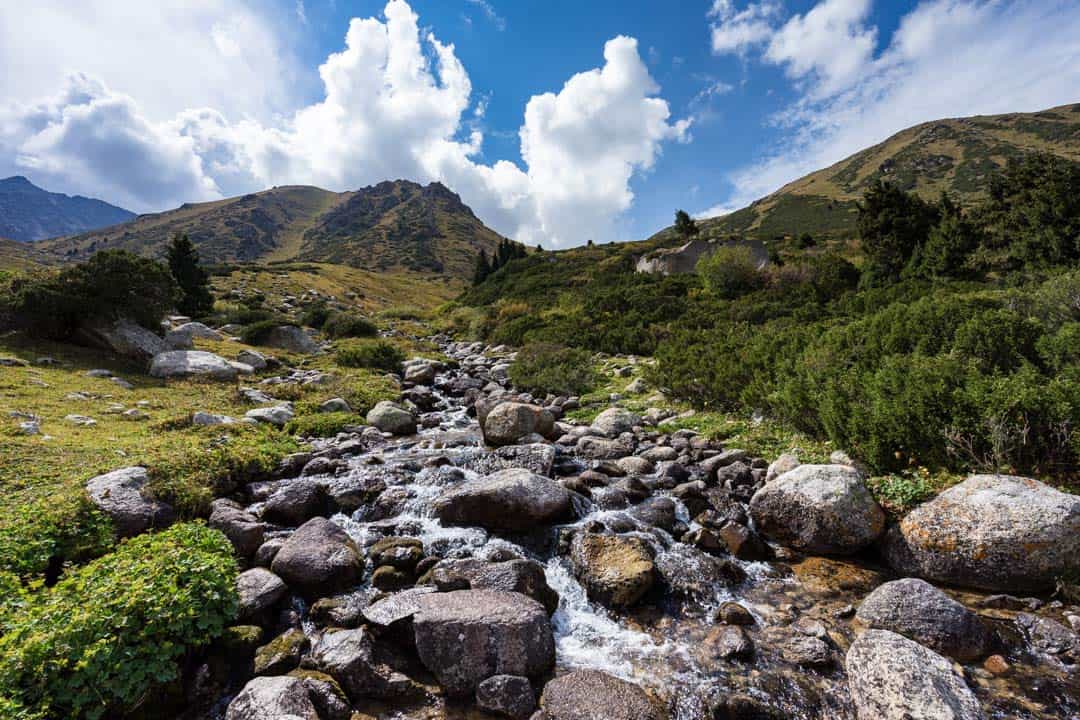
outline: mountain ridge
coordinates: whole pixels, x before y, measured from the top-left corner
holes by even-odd
[[[105,227],[136,218],[134,213],[101,200],[80,195],[69,195],[49,191],[34,185],[26,176],[16,175],[0,180],[0,237],[22,242],[28,242],[73,234]]]

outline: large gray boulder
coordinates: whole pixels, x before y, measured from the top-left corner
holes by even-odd
[[[410,412],[389,401],[380,401],[367,413],[366,422],[382,432],[390,433],[396,435],[413,435],[417,429],[416,419]]]
[[[153,332],[129,320],[121,318],[116,320],[98,319],[84,323],[77,332],[77,338],[83,342],[140,362],[147,362],[156,355],[168,349],[164,340]]]
[[[547,438],[554,434],[554,417],[546,410],[538,406],[519,402],[502,402],[490,410],[483,419],[482,429],[485,440],[488,444],[495,446],[512,445],[517,444],[524,438],[535,433]]]
[[[608,438],[615,438],[625,432],[629,432],[636,426],[641,424],[641,417],[626,409],[617,407],[612,407],[600,413],[593,421],[592,428]]]
[[[308,521],[292,534],[277,553],[270,568],[291,587],[309,598],[324,596],[349,588],[361,579],[364,561],[357,546],[344,530],[326,518],[317,517]]]
[[[224,340],[222,334],[199,322],[187,322],[174,328],[166,334],[165,342],[170,349],[190,349],[193,345],[193,340],[197,338],[215,341]]]
[[[444,523],[454,525],[473,525],[497,532],[522,533],[572,518],[573,512],[571,493],[556,482],[522,469],[507,469],[492,474],[484,478],[448,488],[433,503],[433,513]]]
[[[599,460],[618,460],[633,454],[633,449],[621,440],[590,436],[584,436],[578,439],[576,446],[577,454],[586,459]]]
[[[263,677],[251,679],[227,707],[226,720],[321,720],[306,686],[301,679],[289,676]]]
[[[578,670],[551,680],[544,688],[540,701],[541,707],[539,720],[665,720],[668,716],[639,686],[596,670]]]
[[[301,354],[313,354],[319,350],[318,344],[301,328],[290,325],[282,325],[272,329],[261,342],[262,345]]]
[[[358,702],[365,698],[387,698],[401,694],[411,686],[409,679],[389,666],[380,656],[371,634],[367,628],[358,628],[333,631],[322,635],[312,652],[310,664],[333,678],[339,683],[351,700]]]
[[[961,660],[973,660],[988,654],[994,636],[977,615],[930,584],[920,579],[907,578],[886,583],[875,589],[859,606],[856,616],[859,621],[871,628],[892,631],[916,641],[939,653]]]
[[[868,546],[879,537],[885,527],[885,515],[865,486],[859,473],[853,468],[837,465],[802,465],[776,478],[757,491],[750,502],[750,513],[760,533],[780,543],[805,552],[823,554],[851,554]]]
[[[651,550],[645,541],[636,537],[605,535],[581,532],[576,535],[571,545],[571,563],[574,574],[584,587],[589,598],[606,606],[616,608],[627,608],[637,603],[652,587],[656,579],[657,574]]]
[[[869,630],[861,635],[849,648],[845,660],[850,692],[856,708],[858,720],[985,720],[978,700],[946,658],[898,634],[883,630]]]
[[[110,518],[117,536],[122,538],[134,536],[152,529],[159,529],[169,525],[176,520],[176,513],[170,505],[149,496],[147,489],[149,478],[145,467],[128,467],[95,477],[87,482],[86,491],[95,505]]]
[[[234,501],[222,498],[214,501],[211,506],[211,515],[207,522],[209,526],[222,532],[231,542],[237,555],[244,558],[251,558],[264,542],[266,525]]]
[[[893,568],[904,575],[915,575],[940,582],[1002,592],[1033,592],[1052,588],[1057,578],[1080,571],[1080,496],[1060,492],[1033,479],[1000,475],[974,475],[915,509],[888,533],[885,546],[886,557]]]
[[[243,572],[237,576],[236,586],[239,600],[238,613],[238,619],[245,619],[252,618],[269,609],[285,596],[288,590],[287,586],[278,576],[266,569],[257,567]]]
[[[174,350],[160,353],[153,357],[149,372],[151,376],[161,378],[186,378],[190,377],[220,381],[234,381],[238,375],[238,370],[222,357],[206,351]]]
[[[432,583],[441,591],[468,589],[487,589],[521,593],[541,603],[550,614],[557,609],[559,598],[557,593],[548,585],[543,566],[535,560],[518,559],[499,562],[489,562],[474,558],[441,560],[427,573],[426,580]]]
[[[418,601],[420,608],[413,619],[416,648],[422,663],[432,672],[449,695],[462,696],[472,694],[484,679],[501,674],[538,678],[554,668],[555,650],[553,632],[547,613],[541,604],[519,593],[490,590],[460,590],[447,593],[437,593],[421,596]]]

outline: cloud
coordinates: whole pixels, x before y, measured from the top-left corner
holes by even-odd
[[[774,31],[772,21],[781,11],[780,4],[768,0],[750,4],[741,11],[736,10],[731,0],[716,0],[707,15],[714,20],[711,26],[711,44],[713,52],[717,54],[730,53],[742,54],[771,37]]]
[[[319,68],[323,98],[271,123],[251,116],[235,119],[212,105],[183,110],[155,122],[133,97],[83,75],[76,76],[57,97],[0,108],[0,171],[6,171],[3,158],[14,158],[12,170],[33,170],[33,177],[49,187],[108,197],[139,211],[157,210],[189,201],[236,195],[278,184],[312,184],[341,191],[395,178],[443,182],[455,189],[483,220],[502,233],[521,240],[556,247],[615,239],[615,220],[632,205],[631,177],[652,168],[665,142],[687,140],[690,120],[674,121],[632,38],[618,36],[605,44],[603,66],[573,75],[559,91],[534,96],[527,104],[519,134],[524,168],[503,159],[490,165],[479,162],[484,139],[478,123],[487,99],[473,103],[471,82],[452,45],[441,43],[432,32],[421,32],[417,16],[404,0],[389,0],[382,18],[352,19],[341,51],[331,54]]]
[[[307,25],[308,21],[304,0],[295,0],[295,13],[298,19],[302,24]]]
[[[829,166],[912,125],[941,118],[1038,110],[1078,100],[1080,89],[1080,10],[1075,3],[965,0],[925,0],[904,16],[886,46],[875,54],[876,28],[864,28],[865,3],[824,1],[803,16],[792,17],[757,47],[763,62],[783,65],[797,92],[797,99],[772,119],[783,138],[761,159],[730,174],[735,191],[710,212],[741,207],[810,172]]]
[[[495,27],[501,32],[506,29],[506,19],[500,16],[492,4],[486,0],[468,0],[469,3],[478,7]]]

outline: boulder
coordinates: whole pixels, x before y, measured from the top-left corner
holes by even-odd
[[[342,398],[334,398],[325,401],[318,406],[318,413],[351,413],[352,409],[348,402]]]
[[[699,657],[706,664],[712,664],[719,660],[728,660],[732,659],[749,660],[753,657],[755,648],[753,642],[745,630],[741,626],[727,625],[711,629],[707,634],[698,650]]]
[[[252,557],[263,543],[265,535],[265,525],[254,516],[246,511],[233,501],[226,499],[218,499],[211,504],[211,513],[208,523],[209,527],[219,530],[231,541],[238,556],[246,558]]]
[[[576,535],[571,546],[571,563],[575,575],[584,587],[589,598],[609,607],[624,608],[634,605],[652,588],[657,574],[651,550],[646,542],[636,537],[605,535],[582,532]]]
[[[961,676],[955,672],[949,660],[905,637],[885,630],[869,630],[861,635],[849,648],[845,660],[849,687],[859,720],[985,720],[978,701]]]
[[[600,413],[593,421],[592,428],[607,438],[616,438],[624,432],[630,432],[636,426],[641,425],[641,417],[625,409],[617,407],[612,407]]]
[[[992,591],[1013,592],[1034,592],[1053,588],[1057,578],[1080,571],[1080,496],[1060,492],[1034,479],[999,475],[974,475],[910,512],[886,537],[885,554],[891,566],[901,574],[919,576],[935,581]]]
[[[380,401],[367,413],[366,422],[382,432],[390,433],[396,435],[410,435],[415,434],[417,427],[415,417],[408,411],[388,401]]]
[[[171,349],[184,349],[191,348],[195,338],[216,341],[224,340],[222,334],[199,322],[187,322],[176,327],[167,333],[165,340]]]
[[[272,425],[276,427],[283,427],[293,419],[294,415],[293,409],[287,405],[278,405],[273,407],[257,408],[246,412],[245,417],[260,423]]]
[[[408,362],[404,366],[404,372],[403,379],[407,382],[419,385],[430,385],[434,383],[436,375],[436,367],[434,363],[424,360],[419,359]]]
[[[548,584],[543,566],[533,560],[516,559],[499,562],[490,562],[473,558],[463,559],[448,559],[439,561],[428,573],[424,580],[433,583],[441,592],[464,589],[487,589],[521,593],[541,603],[550,615],[558,608],[559,596]]]
[[[856,614],[857,619],[870,628],[888,630],[913,640],[939,653],[963,661],[975,660],[988,654],[992,640],[992,634],[977,615],[930,584],[920,579],[908,578],[886,583],[880,586],[864,599]]]
[[[283,581],[275,574],[264,568],[253,568],[238,574],[236,583],[239,600],[238,613],[238,619],[248,619],[256,616],[272,607],[286,594],[288,589]]]
[[[859,473],[851,467],[835,465],[802,465],[777,478],[757,491],[750,501],[750,513],[758,529],[763,535],[780,543],[810,553],[843,555],[857,552],[874,542],[884,529],[885,515],[864,485]]]
[[[257,677],[249,681],[229,705],[226,714],[226,720],[321,720],[303,682],[298,678],[286,676],[277,677]]]
[[[541,604],[519,593],[490,590],[460,590],[451,592],[424,595],[418,598],[420,609],[412,619],[416,646],[421,662],[432,672],[450,696],[471,695],[482,681],[494,675],[503,674],[537,678],[554,668],[555,650],[553,632],[547,613]]]
[[[121,318],[117,320],[107,320],[99,319],[84,323],[76,332],[77,339],[92,346],[104,349],[139,362],[147,362],[160,353],[164,352],[168,349],[164,340],[153,332],[129,320]]]
[[[666,720],[668,715],[637,685],[596,670],[578,670],[553,679],[544,688],[540,701],[541,709],[538,720]]]
[[[550,412],[536,405],[517,402],[501,402],[486,414],[482,424],[482,430],[486,442],[492,446],[515,445],[534,433],[547,438],[552,437],[555,431],[554,418]]]
[[[159,529],[169,525],[176,520],[176,514],[172,506],[146,495],[146,486],[149,481],[147,470],[142,467],[129,467],[95,477],[87,482],[86,489],[93,503],[110,518],[117,536],[122,538],[134,536],[152,529]]]
[[[672,591],[688,596],[706,600],[714,598],[717,588],[734,586],[746,580],[746,572],[736,563],[729,558],[718,558],[691,547],[676,545],[670,549],[659,554],[655,561],[656,569],[659,575]]]
[[[357,546],[343,529],[326,518],[317,517],[310,520],[295,531],[276,554],[270,568],[292,588],[309,597],[324,596],[352,586],[360,580],[364,565],[364,561]]]
[[[298,526],[315,516],[325,515],[329,508],[329,500],[325,487],[316,481],[305,479],[298,479],[285,482],[267,499],[261,511],[262,519],[273,524],[292,527]]]
[[[448,488],[433,503],[433,514],[446,524],[479,526],[489,530],[513,533],[525,533],[540,527],[567,520],[573,516],[571,493],[555,482],[522,469],[507,469],[492,474],[484,478]]]
[[[266,369],[269,363],[267,359],[263,354],[251,349],[244,349],[239,352],[237,356],[238,361],[247,365],[256,371],[260,371]]]
[[[301,659],[310,647],[310,640],[301,629],[290,628],[256,650],[253,666],[253,670],[256,675],[281,675],[297,668],[300,664]]]
[[[576,446],[576,453],[585,459],[600,460],[617,460],[632,455],[633,449],[623,441],[592,436],[584,436],[578,439]]]
[[[476,693],[477,706],[482,710],[514,720],[529,720],[536,706],[535,694],[528,677],[501,674],[490,677],[479,684]]]
[[[303,329],[289,324],[272,328],[260,344],[266,346],[301,354],[312,354],[318,351],[319,346]]]
[[[393,669],[381,656],[369,630],[365,628],[332,631],[323,634],[312,651],[310,664],[320,671],[330,676],[339,683],[349,697],[354,703],[370,697],[387,698],[402,694],[411,687],[411,682],[407,677]]]
[[[203,411],[196,411],[191,418],[192,425],[201,427],[205,426],[228,425],[235,424],[236,420],[230,416],[210,413]]]
[[[767,483],[772,481],[778,477],[796,468],[800,465],[800,459],[794,454],[790,453],[786,453],[781,455],[768,466],[765,480]]]
[[[238,377],[238,371],[223,358],[210,352],[200,351],[175,350],[159,353],[153,357],[149,372],[151,376],[165,379],[190,377],[220,381],[233,381]]]

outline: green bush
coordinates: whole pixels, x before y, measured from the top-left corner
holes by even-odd
[[[331,338],[337,339],[344,338],[373,337],[377,335],[378,329],[371,321],[359,315],[341,312],[331,314],[324,324],[322,330]]]
[[[593,365],[591,354],[584,350],[547,343],[529,344],[520,350],[510,368],[510,379],[517,388],[539,395],[553,394],[558,395],[581,395],[592,389],[598,380],[597,372]]]
[[[337,364],[346,367],[378,369],[388,372],[398,372],[405,359],[405,354],[397,346],[385,340],[344,343],[338,347],[335,357]]]
[[[301,325],[317,329],[321,329],[330,317],[332,312],[325,302],[319,302],[310,306],[302,313],[300,321]]]
[[[765,283],[765,276],[759,268],[757,260],[750,248],[737,245],[721,246],[698,261],[697,272],[701,276],[706,288],[718,297],[728,299],[736,298],[754,291]]]
[[[241,339],[245,344],[258,346],[265,343],[274,329],[283,325],[294,325],[286,321],[282,321],[279,317],[253,323],[243,328],[240,335]]]
[[[348,427],[360,424],[360,419],[357,414],[345,412],[334,412],[332,413],[317,413],[302,415],[289,422],[285,427],[285,431],[290,434],[302,437],[332,437],[343,431]]]
[[[19,708],[24,717],[102,718],[119,716],[138,705],[157,686],[179,677],[178,661],[191,649],[202,646],[219,636],[236,613],[236,566],[230,542],[220,533],[197,524],[178,525],[159,534],[139,536],[123,544],[113,553],[76,570],[53,587],[32,596],[0,637],[0,697],[6,698],[8,709]]]
[[[80,487],[34,500],[27,503],[14,503],[5,509],[0,517],[0,572],[10,572],[27,579],[38,578],[50,568],[64,562],[79,562],[100,555],[114,544],[114,534],[111,522],[89,499]]]
[[[220,316],[219,320],[220,324],[227,324],[250,325],[256,323],[271,321],[275,321],[280,324],[285,322],[284,318],[267,309],[259,308],[238,307],[226,311]]]

